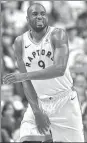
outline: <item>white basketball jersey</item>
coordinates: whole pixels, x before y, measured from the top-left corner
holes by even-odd
[[[23,34],[23,58],[26,68],[27,72],[36,71],[42,70],[52,65],[53,65],[53,49],[51,45],[50,37],[51,33],[54,29],[54,27],[49,27],[46,34],[45,35],[39,43],[34,43],[32,40],[29,35],[29,31]],[[43,80],[32,80],[32,83],[36,91],[39,98],[44,98],[50,96],[54,96],[58,94],[59,92],[64,91],[70,89],[71,89],[73,83],[68,66],[68,64],[67,63],[67,67],[64,75],[63,76],[51,79]]]

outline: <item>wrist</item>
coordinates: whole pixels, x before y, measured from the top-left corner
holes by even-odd
[[[26,73],[22,73],[22,77],[20,78],[22,78],[22,82],[24,82],[24,81],[28,80],[27,75]]]
[[[30,73],[28,71],[27,74],[25,72],[24,75],[26,80],[31,80],[30,77]]]

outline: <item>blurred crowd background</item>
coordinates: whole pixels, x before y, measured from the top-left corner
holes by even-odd
[[[48,1],[40,1],[38,2],[43,4],[46,9],[48,15],[49,21],[49,25],[52,26],[65,29],[67,32],[69,40],[69,49],[70,53],[69,58],[69,64],[71,73],[73,80],[74,86],[78,94],[79,101],[81,106],[83,123],[84,125],[84,129],[85,141],[87,141],[87,1],[52,1],[54,2]],[[1,1],[1,15],[2,23],[1,21],[2,45],[2,53],[1,64],[2,68],[1,75],[2,78],[5,74],[13,72],[18,72],[18,67],[17,67],[12,46],[16,37],[21,34],[27,31],[28,27],[26,19],[26,12],[28,7],[33,3],[38,1],[11,1],[7,2],[5,1]],[[12,85],[4,85],[1,78],[1,106],[2,113],[1,122],[1,132],[2,142],[11,142],[16,141],[19,136],[19,129],[21,121],[23,117],[23,115],[27,107],[27,102],[21,83],[17,83]]]

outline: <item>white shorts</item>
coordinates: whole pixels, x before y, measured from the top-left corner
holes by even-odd
[[[74,91],[71,92],[63,93],[64,95],[68,95],[61,98],[57,98],[58,96],[55,98],[54,97],[52,98],[44,99],[39,101],[41,107],[47,114],[49,118],[51,123],[50,128],[51,129],[51,133],[50,134],[50,131],[47,132],[46,136],[42,135],[38,132],[37,127],[35,123],[35,119],[33,113],[33,112],[30,106],[28,106],[28,108],[26,112],[25,113],[23,120],[21,124],[20,131],[20,140],[21,142],[26,141],[43,141],[50,140],[52,137],[53,141],[62,142],[84,142],[83,126],[82,121],[81,111],[80,108],[77,96],[77,93]]]

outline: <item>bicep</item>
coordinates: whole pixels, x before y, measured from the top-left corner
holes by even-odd
[[[68,42],[68,38],[65,32],[64,31],[60,32],[58,30],[58,34],[56,31],[53,36],[55,37],[53,37],[54,39],[53,40],[54,44],[53,42],[54,50],[54,64],[56,64],[59,68],[59,66],[65,69],[66,67],[69,55]]]
[[[69,51],[67,45],[64,45],[60,48],[55,48],[54,55],[54,64],[58,65],[59,66],[66,67],[68,59],[69,53]]]

